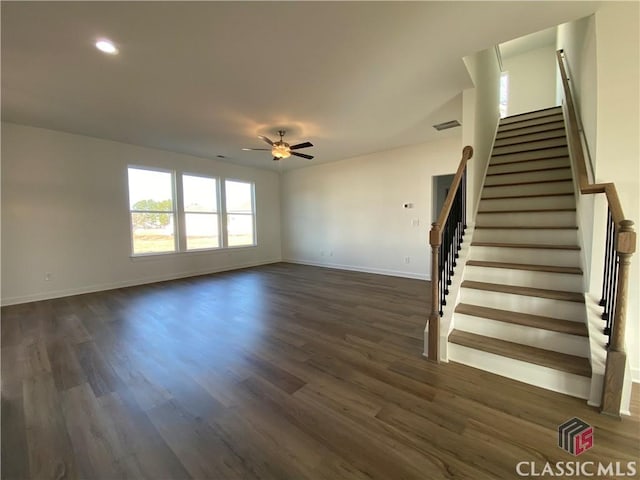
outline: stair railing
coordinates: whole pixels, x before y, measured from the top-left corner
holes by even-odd
[[[625,218],[615,184],[611,183],[592,184],[589,182],[578,122],[578,117],[571,89],[566,56],[563,50],[557,50],[557,59],[562,82],[566,112],[567,134],[578,179],[581,194],[604,193],[608,204],[607,232],[605,250],[605,260],[601,304],[605,308],[602,317],[606,324],[603,330],[608,337],[607,356],[601,403],[601,412],[610,415],[619,416],[626,364],[625,337],[627,303],[629,287],[629,269],[631,257],[636,249],[636,234],[633,227],[634,222]]]
[[[445,201],[436,222],[432,223],[430,234],[430,241],[432,258],[431,275],[431,311],[428,323],[428,359],[437,362],[439,361],[439,341],[440,319],[443,314],[443,309],[446,304],[446,299],[457,262],[466,227],[466,201],[467,163],[473,154],[472,146],[466,146],[463,150],[460,163],[449,190]]]

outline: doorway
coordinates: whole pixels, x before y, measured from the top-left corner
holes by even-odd
[[[434,176],[432,180],[433,183],[432,188],[433,195],[432,202],[432,222],[436,221],[443,206],[455,175],[453,174]]]

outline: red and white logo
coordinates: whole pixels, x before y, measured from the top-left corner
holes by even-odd
[[[578,456],[593,447],[594,443],[593,427],[580,419],[575,417],[558,426],[558,446],[574,456]]]

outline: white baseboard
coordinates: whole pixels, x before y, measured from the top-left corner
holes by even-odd
[[[636,383],[640,383],[640,369],[636,368],[631,368],[631,370],[632,382]]]
[[[285,258],[281,261],[290,263],[328,268],[360,272],[407,278],[430,281],[430,274],[418,274],[411,272],[399,271],[359,266],[347,265],[331,263],[322,263],[305,260]]]
[[[183,272],[165,275],[139,278],[134,280],[97,284],[69,289],[38,293],[22,296],[3,298],[0,302],[1,306],[6,306],[78,295],[147,284],[205,275],[234,270],[281,262],[281,259],[273,259],[259,262],[253,262],[197,271]]]

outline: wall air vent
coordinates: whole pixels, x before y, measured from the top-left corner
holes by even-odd
[[[434,128],[439,131],[448,129],[456,127],[462,125],[457,120],[454,120],[450,121],[434,125],[433,128]]]

